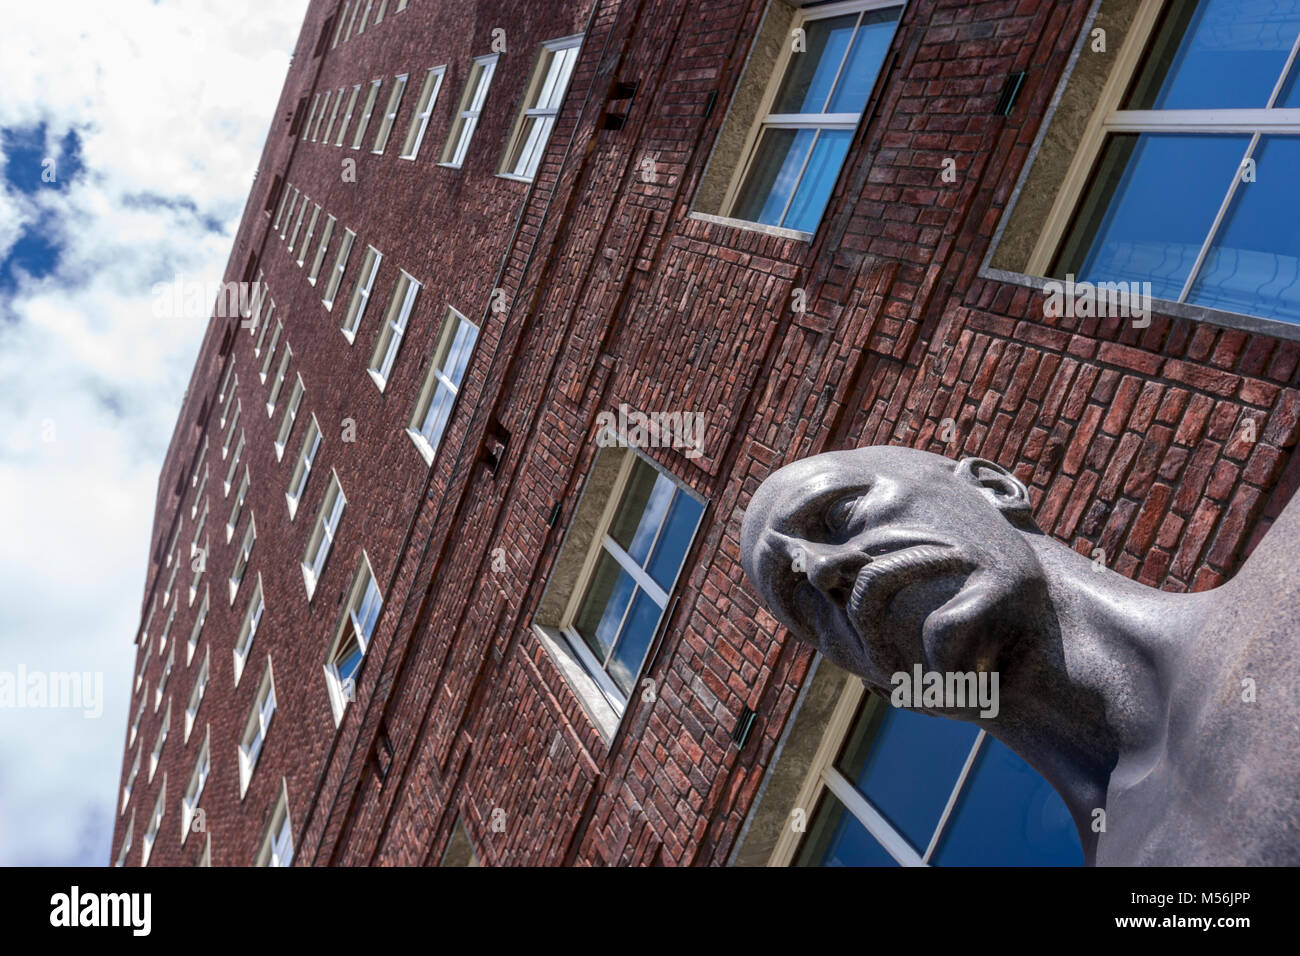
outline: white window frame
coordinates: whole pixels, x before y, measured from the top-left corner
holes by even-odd
[[[283,324],[281,320],[277,319],[263,362],[259,375],[260,380],[262,384],[266,383],[270,370],[278,345],[280,338],[283,333]]]
[[[228,496],[234,484],[234,477],[238,468],[246,442],[246,435],[241,428],[239,441],[236,443],[235,447],[224,483],[224,496]]]
[[[251,473],[249,468],[245,465],[244,475],[240,482],[239,488],[226,525],[226,542],[230,543],[237,528],[251,483]]]
[[[274,417],[276,404],[288,371],[288,367],[292,357],[292,351],[287,342],[284,352],[272,383],[266,407],[268,418]]]
[[[235,597],[251,560],[251,554],[256,538],[255,514],[250,511],[250,520],[242,543],[229,579],[229,603],[233,605]]]
[[[274,445],[277,460],[282,460],[287,443],[292,431],[305,390],[301,374],[297,374],[279,427]]]
[[[455,342],[456,332],[462,324],[474,329],[474,340],[469,344],[470,354],[465,363],[465,374],[468,374],[480,333],[479,327],[453,307],[448,306],[433,352],[429,360],[429,367],[406,431],[427,464],[431,465],[442,442],[442,435],[438,435],[438,446],[433,445],[425,433],[434,402],[439,393],[439,388],[450,394],[452,404],[445,423],[450,423],[464,381],[452,382],[446,367],[452,363],[453,357],[451,349]]]
[[[274,300],[268,297],[268,304],[269,308],[265,317],[262,321],[262,330],[254,347],[253,353],[255,357],[260,356],[264,344],[268,333],[271,327],[271,319],[273,318],[275,310],[275,304]]]
[[[317,251],[308,275],[308,284],[315,285],[325,257],[327,253],[337,219],[331,215],[327,215],[327,219],[319,241]]]
[[[319,142],[322,125],[329,108],[332,92],[331,90],[324,91],[320,112],[317,117],[316,125],[311,138],[312,143]]]
[[[143,840],[141,866],[147,866],[158,837],[165,812],[166,786],[167,782],[166,774],[164,774],[162,784]]]
[[[323,574],[337,534],[347,500],[336,472],[331,471],[331,481],[323,496],[301,563],[302,572],[309,602],[313,597],[320,579]]]
[[[381,87],[383,81],[382,77],[371,82],[362,115],[358,123],[351,149],[360,151]]]
[[[124,867],[129,852],[132,847],[133,839],[135,812],[133,810],[131,815],[118,856],[115,862],[115,867]]]
[[[312,125],[319,105],[321,94],[317,92],[314,98],[303,130],[302,137],[303,141],[309,141]],[[278,215],[273,227],[278,228]]]
[[[329,121],[326,125],[322,140],[322,144],[329,145],[332,133],[340,111],[346,90],[346,86],[339,88],[334,97],[334,106]]]
[[[300,268],[303,266],[314,235],[317,222],[322,210],[321,203],[315,203],[311,218],[308,223],[308,227],[300,249],[300,255],[297,260],[297,264]]]
[[[345,271],[350,252],[356,238],[356,233],[345,227],[343,238],[337,250],[333,267],[322,301],[327,311],[331,311],[335,302]]]
[[[140,769],[142,756],[142,745],[136,747],[136,754],[123,789],[120,808],[119,815],[125,813],[127,807]]]
[[[203,660],[194,681],[184,717],[184,741],[187,742],[194,726],[210,679],[210,645],[205,651]]]
[[[181,811],[181,832],[180,841],[183,846],[187,839],[206,781],[211,774],[210,751],[210,727],[205,733],[205,737],[199,752],[182,800]]]
[[[349,343],[353,343],[363,318],[383,256],[373,245],[368,245],[361,264],[361,270],[356,279],[340,329]]]
[[[223,443],[222,456],[224,461],[228,455],[236,428],[237,428],[242,411],[242,400],[236,399],[235,411],[232,419],[229,425]]]
[[[529,182],[535,177],[569,87],[583,39],[582,34],[544,42],[541,46],[526,95],[507,141],[498,174],[506,178]],[[512,168],[509,158],[517,151],[518,155]]]
[[[240,629],[233,646],[233,684],[237,687],[244,671],[262,618],[265,613],[265,602],[261,576],[259,572],[255,590],[251,596],[241,621]]]
[[[344,4],[342,8],[331,45],[331,49],[336,48],[341,41],[342,34],[345,22],[351,2],[351,0],[344,0]]]
[[[291,523],[295,517],[297,508],[308,483],[315,458],[323,441],[323,436],[316,418],[312,413],[299,453],[286,495]]]
[[[267,662],[238,746],[238,754],[241,801],[246,795],[252,778],[265,747],[270,727],[276,708],[276,696],[274,687],[271,658],[268,654]]]
[[[204,586],[204,597],[201,603],[187,643],[186,667],[191,664],[203,631],[210,608],[210,586]]]
[[[281,225],[281,229],[279,236],[281,240],[286,238],[288,231],[290,222],[296,209],[298,200],[301,194],[299,188],[293,187],[292,194],[286,216]]]
[[[468,154],[468,150],[482,113],[500,54],[490,54],[474,58],[471,63],[464,90],[439,164],[449,168],[461,168]]]
[[[383,325],[377,338],[368,369],[368,374],[382,393],[390,377],[421,287],[420,283],[404,270],[400,270],[385,314]]]
[[[415,111],[399,158],[414,161],[417,157],[439,94],[446,69],[445,64],[428,69],[418,98]]]
[[[342,148],[346,140],[346,132],[350,125],[355,110],[355,106],[360,93],[361,85],[356,83],[352,89],[343,123],[340,127],[334,145]]]
[[[347,598],[324,662],[324,671],[329,699],[336,726],[340,724],[349,703],[355,695],[355,681],[350,693],[338,669],[338,657],[348,638],[355,637],[363,662],[383,609],[383,597],[367,554],[364,549],[349,589]]]
[[[312,204],[310,197],[304,195],[302,204],[298,207],[298,214],[288,240],[288,251],[292,254],[300,231],[303,224],[308,206]]]
[[[287,867],[292,865],[294,854],[292,835],[292,825],[288,805],[287,784],[282,777],[281,791],[271,815],[254,863],[258,867]]]
[[[396,74],[383,116],[372,147],[372,154],[382,154],[385,149],[396,119],[410,74]]]
[[[164,712],[151,754],[149,770],[147,782],[151,783],[158,769],[169,732],[170,726],[171,702],[169,697],[167,708]]]
[[[163,669],[158,685],[155,691],[155,698],[154,711],[157,712],[166,694],[166,686],[169,681],[175,662],[175,646],[173,645]]]

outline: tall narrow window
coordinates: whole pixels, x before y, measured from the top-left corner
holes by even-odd
[[[267,379],[278,344],[283,331],[283,325],[281,321],[277,319],[269,344],[266,348],[262,366],[259,375],[261,382],[265,383]]]
[[[182,845],[187,838],[207,779],[210,773],[210,735],[206,735],[193,769],[182,801],[181,834]]]
[[[335,49],[342,39],[342,35],[348,16],[351,0],[344,0],[344,4],[342,9],[331,45],[331,49]]]
[[[313,99],[310,111],[306,122],[304,126],[302,136],[303,140],[309,140],[313,124],[313,120],[319,106],[321,93],[317,93]],[[276,221],[273,226],[278,228],[278,216]]]
[[[233,487],[238,468],[246,442],[246,438],[245,434],[241,429],[238,441],[237,440],[224,483],[224,494],[228,495]]]
[[[331,136],[341,108],[346,90],[346,87],[340,87],[335,96],[333,109],[328,122],[324,131],[322,142],[326,144],[330,142]]]
[[[232,604],[248,566],[256,537],[255,515],[250,514],[250,520],[239,552],[236,557],[229,582],[230,595],[229,599]]]
[[[302,562],[302,569],[309,601],[313,595],[336,537],[346,501],[336,474],[331,476],[331,481],[323,498]]]
[[[463,163],[483,108],[498,57],[496,54],[477,58],[472,63],[455,119],[441,159],[443,165],[459,168]]]
[[[271,660],[268,655],[265,669],[239,744],[240,798],[246,794],[252,775],[264,746],[270,723],[276,709],[276,699],[273,681]]]
[[[192,731],[209,681],[210,669],[210,647],[205,650],[203,659],[194,681],[184,717],[184,734],[186,742]]]
[[[359,35],[364,32],[373,4],[373,0],[365,0],[364,8],[358,19],[356,34]]]
[[[140,768],[141,762],[141,747],[138,746],[135,757],[124,786],[121,802],[120,813],[124,813],[129,802],[132,790]]]
[[[359,12],[362,4],[362,0],[355,0],[352,6],[352,12],[348,22],[348,26],[342,41],[346,42],[353,34]]]
[[[372,82],[366,99],[364,108],[356,129],[351,149],[357,150],[361,148],[370,119],[372,115],[382,82],[382,78]]]
[[[382,599],[367,556],[363,553],[349,590],[347,600],[333,640],[326,655],[325,672],[328,692],[336,723],[340,722],[347,705],[355,696],[355,681],[382,608]]]
[[[377,339],[368,371],[381,391],[385,388],[403,338],[421,285],[407,273],[401,270],[393,291],[380,334]]]
[[[279,235],[282,240],[286,237],[296,209],[300,193],[299,188],[293,188],[292,194],[286,215],[281,225],[281,230]]]
[[[225,426],[228,420],[231,408],[235,401],[235,396],[239,381],[237,373],[233,378],[233,383],[227,393],[221,415],[220,420],[220,425]]]
[[[349,229],[345,229],[344,235],[340,243],[330,277],[323,298],[323,304],[327,310],[331,310],[343,278],[350,251],[355,239],[355,233]]]
[[[210,607],[210,589],[205,585],[203,600],[200,605],[188,640],[187,649],[186,665],[188,666],[192,661],[198,645],[201,639],[202,633]]]
[[[162,753],[168,736],[170,723],[171,702],[169,698],[167,708],[164,713],[151,755],[149,768],[148,781],[152,781],[160,763]]]
[[[346,338],[352,342],[363,317],[381,260],[382,256],[372,245],[367,247],[341,327]]]
[[[799,11],[792,26],[803,35],[800,52],[787,51],[782,79],[771,92],[745,151],[746,158],[733,185],[728,214],[735,218],[810,234],[816,230],[893,37],[903,6],[864,2],[856,10],[839,3],[822,10],[812,7]]]
[[[233,538],[249,491],[251,480],[249,469],[245,467],[243,477],[240,483],[226,526],[226,540],[228,544]]]
[[[407,73],[395,77],[395,82],[390,94],[384,114],[373,145],[372,151],[377,154],[383,154],[395,120],[408,79]]]
[[[340,127],[338,133],[335,143],[336,147],[342,147],[345,141],[346,133],[354,113],[356,103],[360,92],[361,86],[358,84],[353,87],[349,97],[346,113],[343,122]]]
[[[414,160],[418,155],[437,97],[445,71],[445,66],[429,68],[424,79],[416,105],[415,111],[400,155],[402,159]]]
[[[374,20],[374,25],[381,24],[384,18],[388,0],[379,0],[376,9]]]
[[[292,357],[292,350],[287,344],[272,383],[266,407],[268,417],[272,417],[287,374],[287,370]]]
[[[155,692],[155,701],[154,708],[156,712],[161,705],[166,692],[166,687],[174,668],[175,658],[175,646],[173,645],[172,649],[168,656],[161,675],[158,686]]]
[[[192,504],[191,513],[192,518],[196,515],[201,504],[207,503],[204,495],[209,477],[209,467],[205,462],[202,474],[202,478],[196,491],[194,500]]]
[[[534,177],[568,87],[582,38],[575,36],[543,44],[522,108],[511,132],[499,171],[504,175],[530,180]]]
[[[135,814],[133,810],[132,812],[118,856],[115,862],[115,867],[124,867],[125,863],[133,842],[134,824]]]
[[[449,307],[437,340],[427,376],[418,399],[407,432],[427,462],[432,462],[453,409],[478,335],[478,329],[456,310]]]
[[[315,284],[328,251],[336,221],[336,217],[329,215],[322,230],[321,238],[308,275],[309,284]]]
[[[259,333],[257,342],[254,347],[253,353],[255,357],[260,356],[270,328],[271,328],[271,320],[274,314],[276,306],[273,299],[269,299],[267,311],[265,316],[262,321],[261,332]]]
[[[288,808],[287,785],[282,783],[281,792],[271,816],[254,864],[260,867],[289,867],[292,863],[294,852],[292,840],[292,831]]]
[[[283,191],[281,198],[273,224],[272,229],[278,230],[283,219],[292,192],[291,188],[286,186]]]
[[[235,409],[223,441],[222,455],[224,459],[228,456],[239,421],[242,411],[242,402],[236,398]]]
[[[229,392],[230,386],[232,381],[235,377],[235,364],[232,358],[228,360],[227,370],[223,378],[221,386],[218,395],[218,400],[224,402]],[[257,295],[256,290],[254,296],[256,301]],[[260,272],[258,287],[260,288]]]
[[[296,514],[296,510],[307,485],[314,459],[322,441],[322,435],[314,414],[309,421],[286,495],[291,521]]]
[[[141,866],[147,866],[158,836],[165,811],[166,787],[166,776],[164,776],[157,800],[152,811],[147,829],[143,840]]]
[[[317,222],[322,209],[320,204],[316,203],[311,215],[306,233],[300,248],[300,252],[297,262],[299,268],[303,266],[315,232]]]
[[[313,142],[318,142],[322,126],[329,108],[332,92],[327,90],[323,95],[321,110],[318,115],[316,123],[311,140]]]
[[[277,460],[282,459],[289,438],[304,394],[304,388],[301,375],[297,375],[277,434],[275,445],[275,449]]]
[[[265,608],[261,578],[259,574],[256,587],[245,611],[233,650],[233,667],[234,683],[236,687],[241,677],[255,638]]]
[[[296,241],[304,221],[307,210],[311,202],[310,197],[304,196],[303,201],[300,205],[294,225],[290,233],[288,244],[288,249],[291,253],[294,250]]]

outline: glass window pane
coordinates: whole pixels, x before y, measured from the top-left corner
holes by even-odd
[[[1188,300],[1201,305],[1300,324],[1300,199],[1294,181],[1295,170],[1300,169],[1300,137],[1263,136],[1255,155],[1255,180],[1239,182],[1229,210],[1206,257]]]
[[[437,449],[439,445],[456,398],[443,384],[439,382],[421,428],[421,433],[432,448]]]
[[[803,21],[805,49],[794,50],[771,111],[775,113],[822,113],[834,81],[853,34],[858,15],[854,13],[841,16]]]
[[[610,535],[638,565],[644,565],[675,489],[675,483],[638,458],[633,465],[631,474],[610,528]]]
[[[902,834],[919,854],[925,851],[979,730],[970,724],[894,707],[879,698],[869,698],[849,737],[837,766],[877,809]]]
[[[680,569],[703,508],[702,504],[689,495],[678,490],[674,498],[653,554],[646,567],[649,574],[666,591],[671,587]]]
[[[994,738],[986,737],[932,862],[944,866],[1013,866],[1017,865],[1078,866],[1083,864],[1083,854],[1075,825],[1061,797],[1032,767]]]
[[[1128,109],[1175,109],[1264,108],[1300,28],[1300,0],[1173,0],[1146,54],[1144,69],[1135,82],[1124,105]]]
[[[635,587],[633,579],[618,564],[608,552],[602,549],[591,581],[573,625],[597,658],[603,663],[608,655]]]
[[[363,656],[361,649],[354,636],[349,636],[342,645],[336,655],[336,667],[340,681],[344,682],[354,677],[361,663]]]
[[[1274,105],[1280,108],[1300,108],[1300,59],[1296,60],[1290,71],[1287,80]]]
[[[864,12],[861,24],[854,37],[852,46],[826,111],[832,113],[847,112],[860,113],[864,108],[893,37],[896,25],[901,13],[901,7]]]
[[[1104,151],[1098,169],[1053,272],[1059,277],[1072,272],[1079,281],[1151,281],[1153,296],[1176,301],[1245,153],[1250,137],[1235,135],[1145,133],[1114,135]]]
[[[641,668],[663,610],[644,592],[638,591],[615,651],[608,664],[608,672],[622,691],[630,697],[635,679]]]
[[[793,192],[805,160],[813,143],[815,131],[810,129],[770,129],[763,130],[744,184],[738,194],[733,213],[736,218],[772,225],[778,225],[790,196]]]
[[[898,866],[897,862],[870,834],[859,820],[829,791],[825,790],[795,865],[835,867],[852,866]]]
[[[849,130],[822,130],[782,226],[814,233],[821,218],[848,150],[852,136]]]

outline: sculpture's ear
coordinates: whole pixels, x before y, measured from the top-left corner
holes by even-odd
[[[1026,519],[1031,517],[1032,513],[1028,490],[1021,481],[1003,467],[992,461],[982,458],[970,457],[962,460],[956,465],[955,474],[980,488],[985,497],[1010,519]]]

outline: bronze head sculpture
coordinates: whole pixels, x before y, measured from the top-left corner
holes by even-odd
[[[1300,614],[1295,577],[1300,549],[1300,512],[1289,508],[1236,578],[1211,592],[1171,594],[1136,583],[1042,533],[1034,524],[1027,489],[998,464],[978,457],[958,461],[910,448],[880,446],[817,455],[780,468],[757,489],[744,517],[741,553],[747,575],[776,617],[798,638],[885,694],[897,676],[920,666],[927,672],[996,674],[1000,700],[993,710],[942,702],[933,713],[978,723],[1035,767],[1061,794],[1074,818],[1089,864],[1300,863],[1300,712],[1293,624]]]

